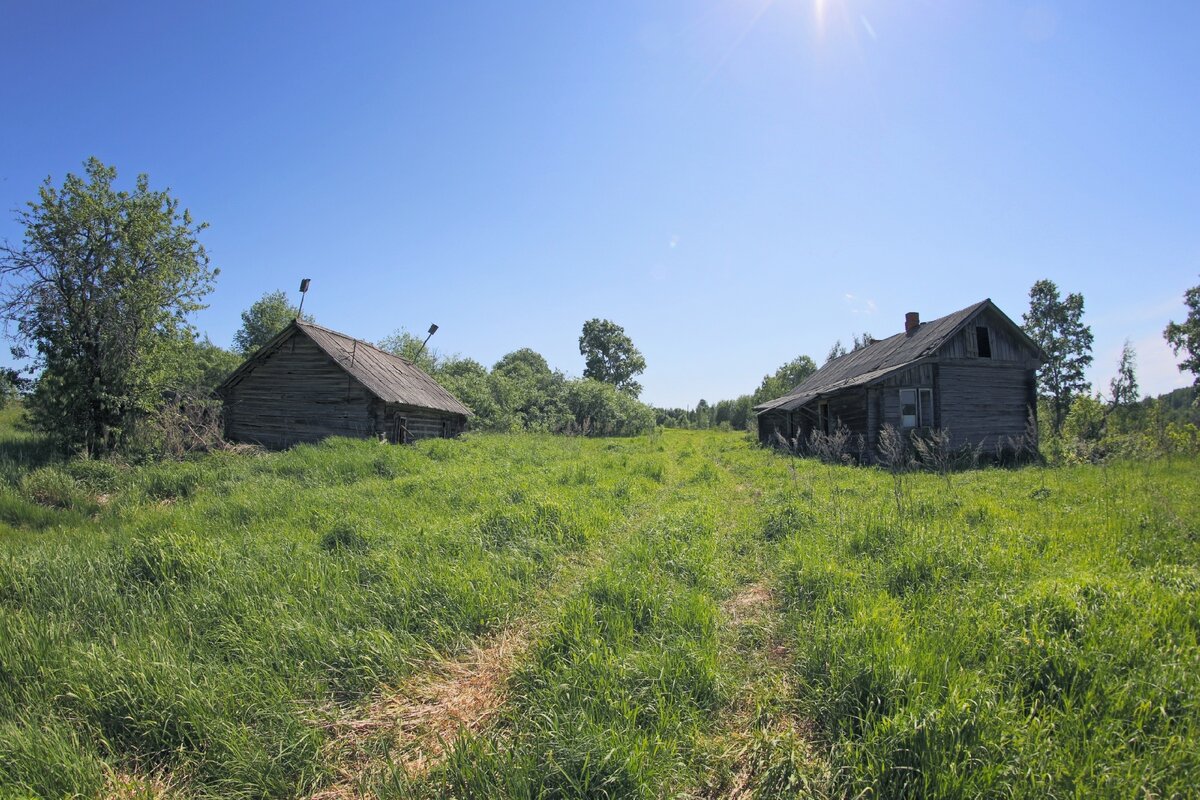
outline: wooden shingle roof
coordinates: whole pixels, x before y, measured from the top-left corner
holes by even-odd
[[[1013,330],[1034,350],[1040,353],[1040,348],[988,298],[968,307],[929,322],[921,323],[913,333],[902,332],[839,357],[825,364],[787,394],[754,407],[757,413],[772,410],[794,410],[819,396],[847,388],[870,383],[933,355],[955,334],[985,309],[990,309],[1010,324]]]
[[[292,335],[304,335],[350,375],[384,402],[437,410],[473,417],[472,411],[411,361],[385,351],[367,342],[316,324],[294,320],[289,326],[251,357],[218,387],[218,393],[233,383],[286,341]]]

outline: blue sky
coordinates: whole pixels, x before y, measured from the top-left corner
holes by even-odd
[[[1189,383],[1160,337],[1167,320],[1184,318],[1183,291],[1200,280],[1200,3],[936,2],[929,0],[721,0],[687,3],[606,1],[593,3],[0,3],[0,237],[21,238],[12,216],[48,175],[57,184],[92,154],[117,167],[124,182],[144,171],[212,226],[202,236],[221,278],[196,324],[220,344],[229,345],[243,310],[264,292],[314,280],[306,304],[322,324],[374,341],[396,330],[442,326],[431,344],[490,363],[517,347],[531,346],[570,375],[583,371],[576,340],[585,319],[603,316],[623,325],[647,358],[643,399],[658,405],[691,405],[746,393],[779,364],[804,352],[822,361],[832,342],[866,330],[879,337],[901,331],[906,310],[931,319],[989,296],[1019,322],[1032,282],[1044,276],[1083,296],[1096,339],[1093,382],[1106,389],[1126,337],[1138,348],[1141,388],[1156,393]]]

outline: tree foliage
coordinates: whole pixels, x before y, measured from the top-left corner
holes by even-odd
[[[182,337],[171,355],[174,365],[167,380],[163,384],[162,389],[179,398],[186,398],[190,401],[201,401],[214,399],[214,389],[245,361],[241,355],[216,345],[206,336],[202,338]]]
[[[290,304],[285,293],[281,289],[265,294],[241,314],[242,324],[234,337],[234,349],[244,357],[250,356],[269,341],[295,319],[300,318],[308,323],[314,321],[311,315],[300,315],[298,308]]]
[[[551,367],[543,356],[530,348],[521,348],[505,355],[489,370],[477,361],[456,356],[437,358],[431,372],[444,387],[472,409],[475,415],[471,422],[472,428],[483,431],[565,433],[599,436],[610,435],[634,435],[647,432],[655,425],[654,411],[612,384],[587,378],[572,380]]]
[[[1184,301],[1189,313],[1182,324],[1170,321],[1164,332],[1164,337],[1177,356],[1183,351],[1185,357],[1178,366],[1180,371],[1189,371],[1194,375],[1194,386],[1200,386],[1200,284],[1185,290]]]
[[[817,370],[816,364],[812,358],[806,355],[801,355],[783,364],[773,373],[764,377],[758,388],[752,393],[752,406],[785,395],[805,380]]]
[[[862,349],[872,344],[877,340],[868,332],[864,331],[861,335],[853,335],[852,352]]]
[[[817,368],[813,359],[806,355],[801,355],[781,365],[773,374],[764,376],[758,388],[752,393],[728,400],[721,400],[714,403],[701,399],[694,408],[654,408],[657,423],[666,427],[691,428],[728,427],[737,430],[746,430],[754,425],[755,419],[753,409],[755,405],[781,396],[788,393],[815,372]]]
[[[94,158],[87,160],[83,177],[69,173],[60,189],[47,178],[34,201],[16,215],[25,232],[22,244],[0,246],[1,313],[15,327],[19,354],[35,351],[33,368],[42,370],[28,404],[33,423],[66,449],[102,454],[120,446],[159,400],[162,391],[178,378],[180,359],[195,340],[187,316],[203,307],[199,301],[211,290],[216,273],[197,237],[202,229],[168,192],[151,190],[147,175],[138,175],[133,191],[114,190],[116,170]]]
[[[646,361],[622,327],[610,321],[596,318],[585,322],[579,340],[579,349],[585,360],[584,377],[611,384],[635,398],[640,395],[642,386],[633,379],[645,371]]]
[[[1058,287],[1052,281],[1043,279],[1036,282],[1030,290],[1030,310],[1023,315],[1024,330],[1045,352],[1047,360],[1038,373],[1039,394],[1047,399],[1052,416],[1053,430],[1059,432],[1075,397],[1090,392],[1091,385],[1084,376],[1084,370],[1093,362],[1092,351],[1093,336],[1090,327],[1083,323],[1084,297],[1075,292],[1061,299]]]
[[[1126,339],[1118,365],[1117,373],[1110,382],[1111,405],[1116,408],[1130,407],[1136,404],[1139,399],[1138,386],[1136,376],[1136,353],[1131,343]]]

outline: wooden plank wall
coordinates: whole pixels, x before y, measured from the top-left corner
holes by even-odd
[[[255,443],[278,449],[302,442],[315,442],[332,435],[366,437],[376,435],[376,423],[369,409],[374,396],[338,366],[308,338],[298,334],[292,336],[225,393],[225,418],[226,436],[235,441]]]
[[[859,386],[845,391],[827,398],[828,408],[831,422],[830,433],[839,424],[845,426],[854,434],[866,434],[869,414],[867,407],[867,388]]]
[[[776,431],[782,435],[790,438],[793,434],[789,412],[774,410],[764,412],[758,416],[758,435],[761,443],[770,443]]]
[[[981,362],[972,363],[944,364],[940,366],[941,427],[950,429],[954,446],[984,444],[986,449],[1005,442],[1006,437],[1019,437],[1025,432],[1034,377],[1033,371],[1014,366],[1001,368]]]
[[[388,441],[395,443],[409,443],[422,439],[452,437],[460,435],[465,428],[465,419],[459,415],[455,415],[434,410],[395,404],[388,404],[377,410],[377,428],[386,432]],[[404,423],[403,442],[397,434],[396,420],[402,418]]]

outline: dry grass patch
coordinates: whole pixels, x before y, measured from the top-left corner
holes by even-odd
[[[362,795],[361,788],[374,773],[398,767],[410,778],[420,777],[439,764],[454,741],[465,733],[475,733],[487,727],[508,701],[508,679],[520,655],[528,649],[530,636],[524,628],[512,628],[476,646],[460,658],[436,663],[430,670],[397,689],[379,695],[353,717],[334,720],[328,727],[332,732],[331,759],[338,776],[335,783],[315,793],[312,800],[334,800]]]
[[[111,772],[107,778],[102,797],[106,800],[164,800],[182,795],[179,791],[165,775],[146,776],[123,772]]]
[[[723,613],[731,626],[738,627],[762,622],[764,617],[768,615],[774,603],[774,596],[769,587],[763,583],[753,583],[744,587],[725,602],[722,606]]]
[[[733,641],[741,646],[736,657],[743,662],[747,673],[745,683],[717,722],[715,735],[707,742],[712,765],[703,784],[691,795],[696,798],[726,798],[739,800],[793,793],[812,784],[809,777],[822,771],[821,761],[813,744],[813,727],[810,722],[793,713],[787,700],[793,692],[785,666],[791,653],[775,633],[777,598],[766,583],[756,582],[743,587],[721,606]]]

